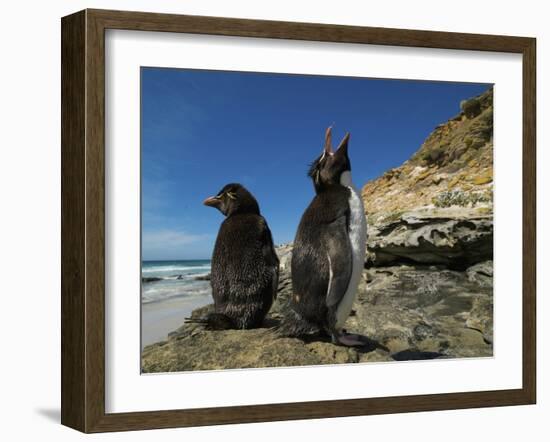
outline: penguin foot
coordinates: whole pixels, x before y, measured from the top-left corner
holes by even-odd
[[[219,313],[209,313],[206,317],[196,318],[189,317],[184,319],[185,324],[195,324],[202,325],[207,330],[222,330],[235,329],[236,327],[233,321],[227,316],[223,314]]]
[[[371,343],[366,337],[356,334],[350,334],[343,332],[339,334],[332,336],[333,343],[337,345],[341,345],[349,347],[362,347]]]
[[[360,347],[362,351],[371,351],[376,349],[380,349],[384,351],[389,352],[388,348],[374,340],[367,337],[363,335],[347,333],[346,330],[341,330],[340,332],[332,334],[332,342],[337,345],[341,345],[349,347]]]

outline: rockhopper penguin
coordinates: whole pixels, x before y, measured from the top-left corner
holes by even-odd
[[[351,182],[351,168],[348,152],[349,134],[346,134],[336,151],[332,150],[331,127],[326,130],[325,145],[322,153],[312,164],[308,174],[313,181],[316,194],[301,219],[294,242],[291,266],[293,294],[289,303],[290,310],[280,326],[280,333],[287,336],[301,336],[310,334],[327,333],[335,344],[350,346],[364,346],[366,337],[349,334],[342,329],[350,313],[364,266],[366,246],[366,221],[362,198]]]
[[[258,203],[254,197],[248,190],[238,183],[226,184],[217,195],[206,199],[203,204],[218,209],[226,217],[219,230],[215,244],[211,264],[211,282],[215,311],[202,319],[188,320],[188,322],[203,323],[208,329],[247,329],[260,327],[276,296],[279,276],[279,261],[274,249],[272,235],[265,219],[261,216]]]

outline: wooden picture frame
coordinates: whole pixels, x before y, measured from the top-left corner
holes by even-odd
[[[84,10],[62,19],[62,345],[62,424],[84,432],[99,432],[300,419],[530,404],[536,401],[536,241],[536,70],[536,42],[533,38],[301,23],[99,10]],[[349,43],[515,53],[522,55],[523,73],[523,381],[520,389],[290,403],[108,414],[105,410],[105,119],[105,29],[116,29]]]

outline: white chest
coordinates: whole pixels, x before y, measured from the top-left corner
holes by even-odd
[[[349,316],[354,301],[356,297],[357,290],[364,267],[366,247],[367,226],[363,203],[361,196],[351,181],[351,172],[345,172],[341,178],[341,184],[347,187],[350,191],[349,204],[350,210],[349,237],[352,250],[352,254],[353,264],[351,278],[345,294],[337,309],[337,329],[341,328]]]

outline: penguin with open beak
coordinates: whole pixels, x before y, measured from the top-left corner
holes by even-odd
[[[216,240],[211,263],[211,285],[215,311],[201,319],[187,321],[203,323],[208,329],[247,329],[260,327],[272,304],[276,297],[279,277],[279,261],[275,251],[271,232],[265,219],[260,213],[258,202],[246,188],[236,182],[225,185],[216,195],[205,199],[204,205],[218,209],[225,217],[220,227]]]
[[[291,265],[293,294],[289,304],[289,311],[281,324],[280,333],[287,336],[300,336],[322,333],[327,333],[335,344],[349,346],[363,346],[370,342],[367,337],[359,335],[349,334],[342,328],[350,314],[364,266],[366,247],[366,220],[362,198],[351,181],[351,166],[348,154],[349,134],[346,134],[336,150],[332,146],[332,134],[330,126],[326,131],[324,148],[321,154],[312,164],[308,173],[313,182],[315,195],[302,217],[298,227],[294,243]]]

